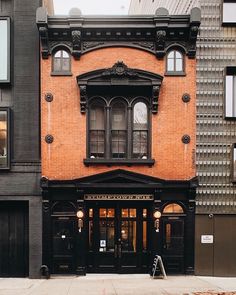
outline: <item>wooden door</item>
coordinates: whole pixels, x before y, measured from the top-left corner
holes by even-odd
[[[163,246],[162,252],[164,263],[167,273],[184,273],[184,217],[162,217],[162,231],[163,243],[162,248]]]
[[[23,277],[28,276],[29,269],[28,268],[29,263],[28,252],[28,246],[29,242],[28,233],[28,204],[25,202],[1,202],[0,211],[0,277]]]

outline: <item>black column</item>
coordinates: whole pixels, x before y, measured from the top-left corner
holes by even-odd
[[[185,235],[185,270],[186,274],[194,274],[194,250],[195,230],[195,201],[196,189],[190,189],[189,192],[189,199],[187,215],[185,221],[186,234]]]
[[[78,216],[77,218],[77,222],[76,227],[77,225],[76,232],[76,253],[77,261],[76,274],[81,276],[86,275],[86,249],[86,243],[85,239],[86,235],[86,218],[89,218],[86,215],[85,209],[84,202],[83,200],[77,200],[77,210],[81,210],[84,212],[84,216],[82,219],[82,228]]]
[[[51,250],[51,225],[50,206],[50,202],[47,195],[49,194],[44,191],[43,194],[43,205],[42,203],[43,209],[43,219],[42,244],[43,251],[42,260],[42,265],[46,266],[48,269],[49,273],[52,273],[52,263],[51,259],[52,255]],[[45,270],[46,269],[42,270],[44,273],[45,275]]]

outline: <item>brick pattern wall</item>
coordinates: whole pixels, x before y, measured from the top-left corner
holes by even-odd
[[[109,167],[100,165],[87,167],[83,164],[83,160],[86,156],[86,115],[80,113],[80,99],[79,90],[76,80],[76,76],[83,73],[98,69],[111,67],[117,60],[122,60],[128,67],[140,69],[164,75],[165,69],[165,59],[159,60],[152,54],[139,50],[127,48],[107,48],[90,52],[82,56],[78,62],[72,58],[72,76],[66,77],[50,76],[51,68],[51,58],[41,61],[42,79],[41,83],[42,91],[41,103],[42,145],[42,174],[50,179],[72,179],[120,168],[116,166]],[[147,166],[120,166],[124,169],[166,179],[186,180],[195,176],[195,130],[196,126],[195,115],[195,60],[186,58],[185,62],[187,75],[183,77],[164,77],[159,100],[159,109],[157,115],[151,115],[152,124],[152,157],[156,162],[151,168]],[[192,137],[190,144],[184,145],[181,140],[183,134],[188,134]],[[55,98],[52,102],[46,102],[44,98],[46,92],[51,92]],[[182,100],[182,95],[187,92],[191,95],[191,101],[185,104]],[[44,139],[47,134],[52,134],[55,141],[51,144],[47,144]]]

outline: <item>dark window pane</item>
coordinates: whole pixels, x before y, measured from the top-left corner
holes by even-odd
[[[136,221],[132,221],[131,220],[127,221],[122,221],[121,226],[121,233],[122,247],[122,251],[127,252],[136,252]]]
[[[127,147],[126,140],[126,131],[120,130],[113,130],[112,133],[112,157],[115,158],[125,158],[126,156],[126,145]]]
[[[104,156],[105,145],[104,142],[104,130],[91,130],[90,133],[90,157],[93,158],[103,158]]]
[[[134,131],[133,134],[133,156],[134,158],[147,159],[148,154],[147,151],[148,151],[147,147],[148,143],[147,138],[147,131]]]
[[[104,115],[104,106],[99,102],[97,102],[92,105],[89,112],[89,117],[90,125],[89,123],[90,131],[90,135],[89,139],[90,145],[90,158],[104,158],[105,144],[105,133],[104,126],[105,128]]]
[[[7,165],[7,128],[8,128],[7,123],[7,111],[0,111],[0,168],[6,167]]]
[[[90,130],[99,130],[104,129],[104,106],[99,103],[97,104],[93,104],[90,109]]]
[[[122,103],[115,103],[112,107],[112,129],[115,130],[126,130],[126,108],[124,104]]]

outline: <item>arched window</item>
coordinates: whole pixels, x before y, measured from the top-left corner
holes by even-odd
[[[183,60],[184,62],[183,55],[180,51],[176,50],[171,50],[167,55],[167,73],[175,73],[184,72],[184,67]]]
[[[171,203],[166,206],[165,207],[163,211],[163,213],[170,214],[184,213],[183,209],[179,204],[175,203]]]
[[[53,66],[52,72],[55,73],[61,73],[61,74],[70,72],[71,68],[71,61],[70,56],[68,52],[64,50],[59,50],[55,52],[53,56],[53,63],[52,68]]]
[[[104,104],[100,101],[96,101],[91,104],[89,112],[89,139],[90,137],[89,144],[90,142],[89,150],[90,158],[104,158],[105,148],[105,130],[104,109]]]
[[[122,97],[114,97],[108,98],[100,96],[91,98],[88,103],[88,132],[87,141],[88,145],[87,152],[87,159],[84,160],[84,163],[118,163],[152,163],[152,159],[150,159],[150,148],[149,150],[150,133],[149,128],[150,128],[148,104],[145,102],[145,98],[137,100],[138,98],[133,99],[134,103],[125,101],[127,100]]]
[[[126,111],[127,107],[123,102],[119,101],[115,101],[112,105],[111,122],[111,132],[112,140],[111,144],[112,154],[112,158],[126,158],[127,150],[126,152],[127,142],[127,126]]]
[[[148,112],[147,105],[143,102],[138,102],[134,105],[133,112],[133,156],[134,158],[143,159],[147,159],[148,155]]]

